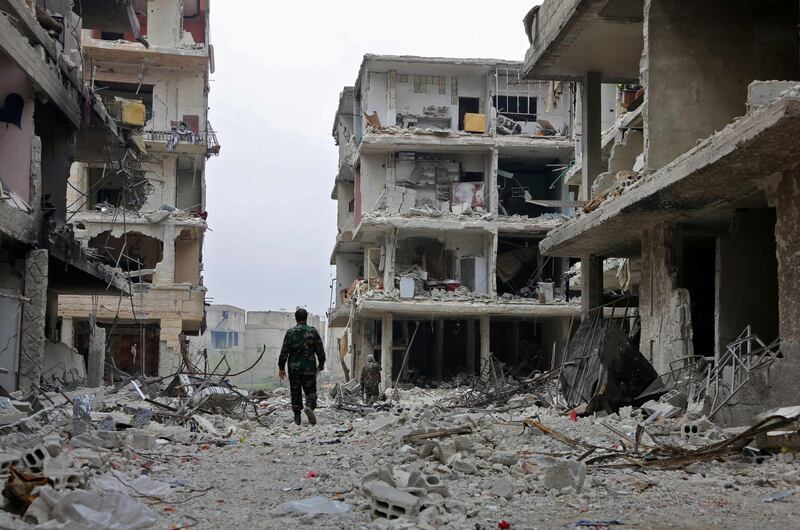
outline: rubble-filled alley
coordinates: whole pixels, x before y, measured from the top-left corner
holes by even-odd
[[[800,462],[789,449],[797,438],[774,435],[796,429],[799,409],[781,410],[748,428],[725,430],[664,400],[621,409],[618,413],[578,417],[559,405],[553,373],[503,384],[516,390],[498,399],[494,385],[463,379],[464,386],[448,389],[405,388],[370,408],[360,403],[358,384],[328,386],[317,415],[320,425],[296,427],[290,420],[286,387],[244,398],[242,390],[221,384],[223,373],[215,377],[180,376],[143,386],[136,382],[86,392],[42,392],[32,403],[4,399],[5,415],[17,413],[21,420],[3,428],[4,511],[0,511],[0,528],[211,528],[216,527],[281,528],[310,525],[320,528],[608,528],[726,528],[783,527],[800,516],[800,508],[793,497],[800,486]]]
[[[150,528],[513,529],[560,528],[792,528],[800,522],[800,304],[800,4],[773,0],[535,0],[520,13],[518,60],[435,56],[437,41],[484,46],[509,39],[505,19],[491,39],[476,39],[474,15],[492,8],[474,0],[444,23],[431,2],[421,18],[412,7],[388,6],[409,48],[376,55],[380,7],[313,12],[312,56],[302,54],[295,34],[277,47],[269,39],[300,26],[292,20],[264,29],[263,2],[237,12],[235,31],[224,17],[216,55],[232,63],[226,77],[217,76],[210,0],[0,0],[0,528],[131,530]],[[222,148],[209,120],[211,85],[226,87],[213,110],[233,137],[230,161],[205,180]],[[345,51],[325,65],[322,27],[360,29]],[[211,246],[208,209],[220,228]],[[314,237],[335,232],[332,249]],[[405,55],[424,43],[431,56]],[[262,55],[284,55],[267,70]]]

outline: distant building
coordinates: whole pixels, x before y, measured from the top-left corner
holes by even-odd
[[[294,312],[280,311],[248,311],[234,306],[214,304],[207,309],[207,330],[199,337],[190,337],[189,345],[190,354],[195,365],[202,366],[206,363],[204,353],[207,357],[207,364],[212,371],[224,357],[220,372],[230,367],[233,374],[246,369],[253,365],[264,350],[264,354],[260,361],[250,370],[243,374],[232,378],[233,382],[244,387],[251,386],[255,387],[278,381],[278,371],[277,364],[285,332],[295,324]],[[340,377],[341,371],[337,357],[325,349],[331,362],[326,363],[325,377]],[[325,345],[327,322],[321,317],[310,313],[308,323],[319,331]]]

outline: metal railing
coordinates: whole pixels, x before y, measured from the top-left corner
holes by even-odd
[[[699,388],[697,394],[706,396],[711,402],[710,410],[708,416],[711,417],[717,412],[742,388],[749,382],[753,373],[765,370],[780,356],[780,340],[778,339],[767,345],[753,332],[749,324],[734,341],[727,345],[725,352],[715,364],[709,367]]]
[[[199,145],[205,145],[207,156],[215,156],[219,155],[221,146],[218,140],[217,133],[212,128],[210,123],[207,123],[207,130],[198,132],[188,131],[183,132],[175,130],[163,131],[150,130],[142,132],[143,140],[151,142],[162,142],[168,144],[174,143],[175,148],[180,144]]]

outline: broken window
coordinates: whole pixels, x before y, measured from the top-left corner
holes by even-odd
[[[500,215],[535,217],[543,216],[550,217],[558,215],[569,203],[561,200],[564,189],[560,178],[565,166],[558,157],[532,154],[513,157],[502,157],[499,162],[497,180]]]
[[[163,258],[163,243],[158,239],[133,231],[125,233],[118,237],[113,236],[109,230],[90,239],[88,246],[100,260],[111,266],[117,266],[122,270],[128,272],[135,282],[151,282],[154,270]]]
[[[198,212],[202,210],[202,169],[197,167],[197,161],[193,158],[178,158],[177,162],[176,183],[176,201],[175,206],[181,210],[193,212]]]
[[[99,167],[91,167],[87,169],[89,187],[86,196],[86,209],[94,209],[105,212],[115,208],[123,207],[130,210],[138,211],[145,204],[147,197],[153,192],[153,186],[145,177],[136,160],[127,160],[123,162],[117,162]]]
[[[498,96],[496,95],[492,96],[493,103],[498,113],[502,115],[517,121],[536,121],[537,117],[537,97],[531,97],[505,94]]]
[[[175,240],[175,283],[189,283],[193,285],[199,285],[200,281],[200,255],[201,237],[197,230],[188,228],[181,231],[180,235]]]
[[[414,92],[420,94],[427,94],[431,91],[436,90],[441,95],[446,94],[446,76],[420,75],[414,75]]]
[[[206,13],[204,5],[206,3],[199,0],[183,0],[182,6],[183,10],[182,14],[183,26],[183,31],[190,34],[194,43],[199,44],[205,43],[206,39]]]
[[[561,291],[561,279],[560,260],[552,257],[543,257],[538,250],[539,238],[523,237],[499,237],[496,265],[497,293],[503,299],[524,298],[550,304]]]
[[[75,12],[82,17],[82,28],[92,30],[92,38],[111,41],[125,40],[131,42],[140,42],[144,45],[149,46],[143,36],[147,34],[147,0],[137,0],[133,2],[109,2],[105,0],[83,0],[75,3]]]
[[[235,331],[219,331],[213,330],[211,333],[213,345],[213,348],[219,350],[224,350],[238,347],[239,343],[239,333]]]

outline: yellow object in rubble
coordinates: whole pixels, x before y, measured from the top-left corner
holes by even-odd
[[[471,113],[466,113],[464,117],[464,130],[468,132],[484,133],[486,130],[486,118],[485,114]]]
[[[109,106],[110,113],[117,121],[131,126],[142,127],[145,125],[146,117],[146,111],[144,103],[139,100],[120,98],[116,98]]]

